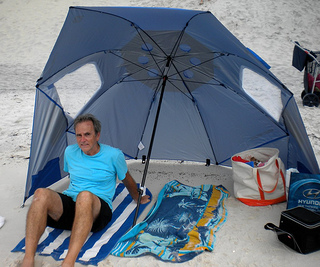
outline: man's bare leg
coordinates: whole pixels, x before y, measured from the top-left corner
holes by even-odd
[[[58,220],[63,212],[63,208],[61,199],[58,193],[54,192],[53,190],[41,188],[36,190],[34,195],[33,200],[27,215],[26,231],[25,246],[25,254],[21,267],[29,267],[34,266],[34,260],[35,254],[39,240],[45,229],[47,221],[47,214],[49,214],[53,219]]]
[[[100,213],[101,204],[99,198],[93,194],[87,191],[82,191],[78,196],[76,202],[76,206],[75,217],[72,229],[71,234],[68,252],[62,264],[63,267],[70,266],[74,266],[76,260],[79,253],[91,230],[94,221]]]

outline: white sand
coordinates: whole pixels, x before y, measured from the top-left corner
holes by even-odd
[[[0,114],[2,121],[0,128],[0,215],[7,219],[0,231],[0,266],[16,266],[23,256],[23,253],[10,253],[11,249],[24,237],[25,219],[30,202],[28,200],[25,208],[20,208],[23,199],[29,152],[34,102],[35,84],[46,62],[67,14],[69,5],[105,6],[109,5],[140,6],[157,6],[209,10],[242,42],[262,57],[272,67],[271,71],[294,93],[311,142],[319,163],[320,155],[320,108],[302,107],[300,95],[303,88],[303,75],[291,66],[293,45],[289,40],[297,40],[305,47],[312,50],[320,50],[319,36],[320,18],[319,0],[274,0],[262,1],[240,0],[204,0],[204,5],[199,5],[200,0],[191,1],[161,0],[76,1],[54,0],[0,0],[0,91],[1,107]],[[286,203],[264,207],[247,207],[231,196],[227,201],[228,217],[227,221],[218,233],[214,252],[205,252],[182,266],[318,266],[320,261],[320,252],[307,255],[301,255],[290,250],[279,242],[274,233],[264,230],[263,225],[268,222],[279,224],[280,212],[286,208]],[[150,162],[147,184],[155,198],[164,184],[173,178],[189,185],[198,185],[203,183],[224,184],[233,194],[231,175],[231,170],[213,166],[207,167],[202,164],[196,164],[172,162]],[[133,259],[119,258],[110,256],[98,266],[173,266],[173,264],[164,263],[150,256]],[[139,162],[129,162],[129,169],[137,181],[141,180],[143,167]],[[37,266],[56,266],[60,265],[50,257],[37,257]]]

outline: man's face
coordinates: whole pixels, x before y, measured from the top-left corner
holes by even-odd
[[[78,123],[75,129],[77,143],[81,150],[86,154],[90,156],[94,155],[99,152],[99,146],[98,141],[100,137],[100,133],[96,134],[94,130],[94,127],[92,121],[86,121],[84,122]]]

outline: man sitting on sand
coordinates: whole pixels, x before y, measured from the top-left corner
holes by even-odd
[[[100,122],[91,114],[86,114],[75,118],[74,125],[77,143],[66,148],[64,160],[64,170],[70,174],[70,184],[67,190],[62,193],[58,193],[48,188],[40,188],[36,190],[34,197],[27,216],[25,247],[25,255],[21,266],[34,266],[34,258],[38,242],[47,225],[52,227],[71,230],[70,242],[67,254],[61,266],[74,266],[77,257],[90,231],[95,232],[103,229],[111,219],[112,215],[112,199],[115,192],[116,182],[116,178],[122,181],[135,201],[138,201],[139,195],[136,183],[128,171],[123,153],[118,149],[99,143],[101,128]],[[144,204],[150,201],[149,196],[146,195],[141,198],[141,203]]]

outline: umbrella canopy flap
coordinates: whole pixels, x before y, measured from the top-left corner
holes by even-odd
[[[277,147],[287,168],[303,166],[310,172],[318,173],[319,169],[299,113],[291,93],[266,67],[263,63],[244,46],[209,12],[190,10],[158,8],[104,7],[71,7],[63,27],[37,85],[38,93],[44,102],[35,106],[34,134],[32,141],[30,164],[27,180],[26,199],[29,195],[30,187],[36,188],[38,183],[29,182],[40,180],[44,170],[49,169],[47,160],[57,162],[61,173],[57,172],[57,179],[65,175],[62,170],[63,153],[66,146],[75,142],[73,124],[74,118],[68,115],[59,99],[59,94],[63,93],[63,89],[52,90],[55,83],[68,74],[87,64],[94,64],[101,79],[101,85],[78,113],[93,113],[102,123],[101,142],[120,148],[128,158],[140,158],[152,151],[151,157],[155,159],[171,159],[201,161],[208,159],[212,162],[229,166],[232,155],[243,150],[264,146]],[[49,149],[50,141],[45,141],[43,147],[38,144],[46,140],[46,131],[37,130],[49,123],[52,111],[45,109],[46,105],[58,107],[54,111],[55,125],[61,121],[61,125],[57,129],[59,136],[59,149]],[[268,103],[277,104],[276,108],[270,108],[262,101],[264,97],[270,99]],[[54,136],[55,130],[50,127],[50,136]],[[265,82],[261,83],[255,77],[262,77]]]

